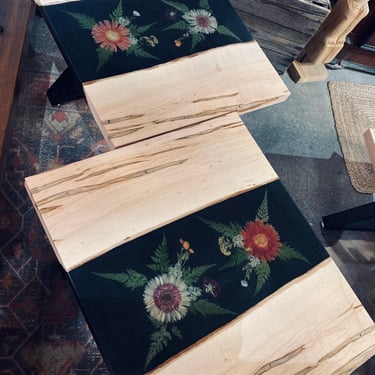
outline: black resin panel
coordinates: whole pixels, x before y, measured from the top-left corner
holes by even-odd
[[[228,44],[252,40],[251,35],[227,0],[184,0],[180,1],[158,0],[81,0],[42,8],[43,14],[68,64],[73,70],[81,82],[89,81],[145,68],[181,57]]]
[[[277,181],[223,202],[172,223],[116,248],[108,253],[70,272],[71,280],[86,318],[107,364],[114,374],[141,374],[154,368],[193,344],[211,332],[223,326],[290,281],[303,274],[329,256],[316,238],[308,224],[280,182]]]

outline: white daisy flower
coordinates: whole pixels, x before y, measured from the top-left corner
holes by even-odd
[[[193,34],[201,33],[206,34],[211,34],[215,32],[218,26],[217,21],[215,17],[211,15],[211,13],[203,9],[196,9],[198,10],[193,9],[183,15],[183,18],[187,21],[190,26],[190,33]]]
[[[187,286],[181,279],[169,274],[162,274],[150,280],[146,286],[144,292],[144,303],[148,312],[152,318],[164,323],[174,322],[180,320],[185,317],[191,302],[190,294]]]

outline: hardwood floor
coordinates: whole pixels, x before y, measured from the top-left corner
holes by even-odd
[[[21,64],[21,60],[25,50],[25,46],[27,27],[34,8],[34,2],[27,0],[2,0],[1,4],[0,21],[1,30],[0,37],[0,48],[1,52],[0,65],[0,159],[3,154],[7,132],[8,125],[11,112],[17,84],[17,80]],[[4,163],[0,163],[0,182],[2,173]]]

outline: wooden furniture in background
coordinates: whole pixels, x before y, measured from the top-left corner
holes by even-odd
[[[334,63],[339,66],[353,69],[375,74],[375,0],[370,0],[368,4],[369,6],[369,13],[348,36],[343,48],[334,59]]]
[[[298,58],[290,67],[288,71],[293,80],[300,83],[325,79],[329,75],[324,64],[331,62],[343,47],[347,36],[355,27],[368,13],[368,0],[338,0],[335,4],[330,14],[313,37],[305,47]]]
[[[1,28],[0,37],[0,136],[0,181],[2,180],[5,162],[4,158],[6,146],[6,141],[13,103],[20,71],[22,58],[27,46],[26,37],[28,24],[34,10],[34,3],[30,0],[1,0],[0,23]]]
[[[311,0],[231,0],[232,4],[267,56],[275,68],[280,74],[284,73],[290,64],[295,60],[311,37],[315,34],[322,23],[330,13],[330,0],[321,0],[317,1]]]

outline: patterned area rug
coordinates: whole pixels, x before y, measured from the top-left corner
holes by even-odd
[[[11,147],[8,153],[5,177],[0,193],[0,374],[109,374],[83,317],[67,279],[54,254],[24,188],[24,177],[106,151],[107,147],[84,101],[79,101],[56,108],[51,106],[46,97],[46,90],[65,67],[63,59],[53,56],[40,54],[30,49],[15,109],[15,115],[12,121]]]
[[[368,128],[375,128],[375,86],[371,86],[346,82],[340,82],[330,81],[329,88],[337,133],[350,179],[355,190],[361,193],[375,193],[375,175],[364,139],[363,134]]]

